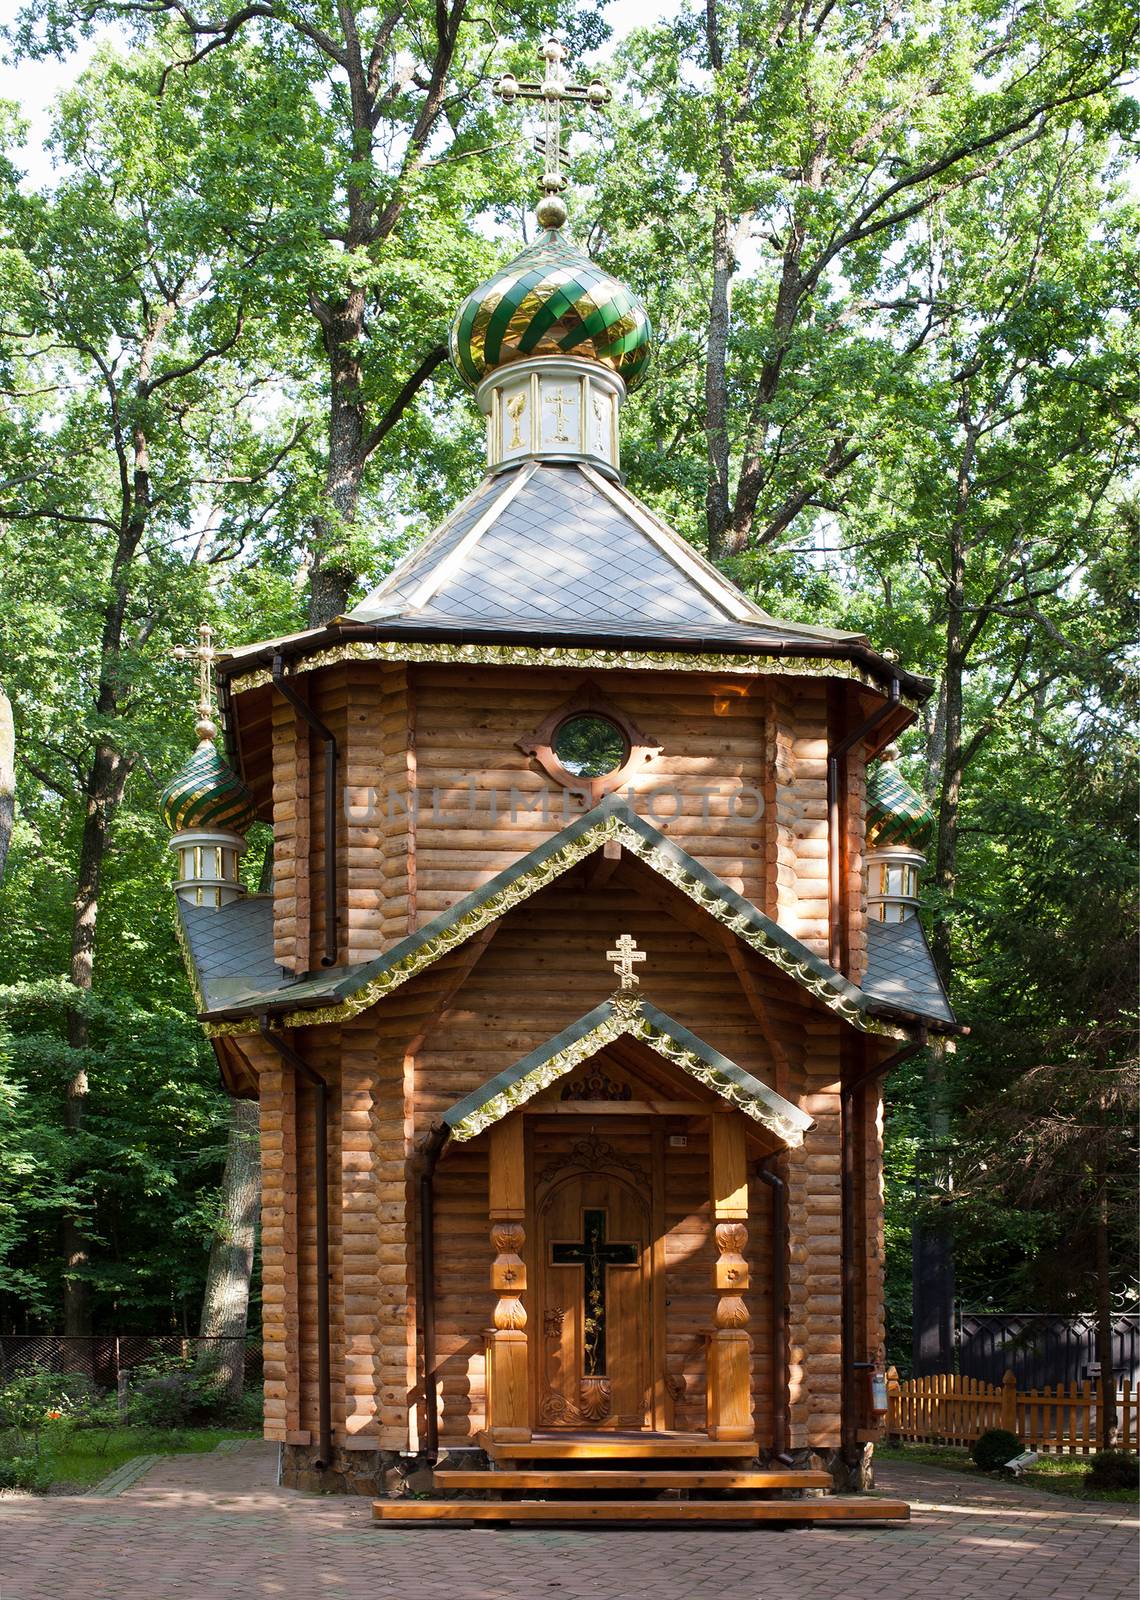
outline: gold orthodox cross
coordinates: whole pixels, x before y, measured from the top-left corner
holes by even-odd
[[[556,431],[554,437],[554,442],[570,442],[570,438],[566,431],[566,399],[560,387],[549,396],[549,401],[555,412],[555,421]]]
[[[198,630],[198,644],[192,647],[174,646],[172,656],[179,661],[193,660],[197,662],[198,680],[198,730],[200,738],[212,738],[217,731],[213,721],[213,700],[212,669],[217,656],[213,643],[213,631],[209,623],[203,621]],[[208,726],[208,732],[201,731]]]
[[[620,988],[627,991],[640,984],[633,970],[634,963],[644,962],[647,958],[646,953],[637,949],[634,939],[628,934],[622,934],[616,942],[616,948],[606,952],[606,959],[614,964],[614,969],[621,979]]]
[[[597,77],[585,85],[569,83],[564,65],[566,50],[555,38],[549,37],[539,53],[546,65],[542,82],[519,81],[510,73],[503,74],[494,87],[494,93],[508,105],[518,98],[543,102],[543,134],[536,144],[544,157],[543,190],[551,196],[565,188],[567,181],[562,172],[562,105],[567,102],[585,105],[596,110],[611,100],[611,92]]]

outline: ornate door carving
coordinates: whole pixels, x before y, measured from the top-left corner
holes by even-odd
[[[539,1199],[537,1248],[542,1306],[541,1332],[542,1350],[538,1358],[538,1427],[641,1428],[646,1424],[644,1396],[650,1379],[650,1267],[648,1199],[638,1188],[628,1164],[625,1170],[571,1171],[551,1178]]]

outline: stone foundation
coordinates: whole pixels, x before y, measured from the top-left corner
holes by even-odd
[[[389,1450],[347,1450],[334,1445],[332,1463],[323,1467],[316,1466],[317,1446],[282,1445],[281,1450],[281,1482],[283,1486],[316,1493],[358,1495],[374,1498],[401,1498],[408,1495],[433,1491],[432,1469],[425,1452],[412,1456]],[[465,1450],[454,1455],[450,1465],[480,1469],[489,1464],[482,1450]],[[445,1448],[440,1454],[439,1466],[446,1467],[448,1453]]]
[[[432,1468],[424,1451],[414,1456],[388,1450],[348,1450],[334,1446],[332,1463],[322,1468],[316,1465],[317,1446],[283,1445],[281,1460],[281,1481],[284,1486],[317,1493],[392,1498],[433,1491]],[[868,1443],[825,1453],[808,1448],[789,1451],[794,1468],[829,1472],[835,1492],[859,1492],[874,1488],[873,1445]],[[483,1450],[471,1449],[450,1452],[444,1447],[440,1453],[439,1465],[483,1470],[490,1464]],[[758,1456],[760,1466],[776,1466],[766,1451]]]

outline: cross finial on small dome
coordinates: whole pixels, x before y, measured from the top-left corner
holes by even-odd
[[[212,740],[216,736],[217,728],[214,718],[212,669],[218,653],[213,645],[213,631],[211,625],[205,621],[200,624],[198,631],[198,642],[194,647],[175,646],[172,651],[173,658],[179,661],[196,660],[198,673],[198,720],[195,731],[200,741]]]
[[[540,225],[554,232],[566,222],[567,209],[559,194],[568,184],[562,169],[562,106],[567,102],[584,105],[589,109],[599,109],[612,99],[612,93],[599,78],[594,78],[587,84],[569,83],[564,64],[567,52],[560,42],[551,35],[544,43],[539,56],[546,62],[543,81],[520,81],[511,73],[502,74],[493,91],[506,105],[520,99],[543,102],[543,133],[535,144],[544,158],[544,170],[541,182],[545,194],[535,211]]]

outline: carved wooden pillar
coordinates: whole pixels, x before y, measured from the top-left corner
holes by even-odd
[[[530,1440],[527,1318],[522,1296],[526,1289],[526,1272],[521,1253],[525,1238],[525,1173],[522,1117],[515,1115],[495,1124],[490,1131],[490,1233],[495,1256],[491,1270],[491,1287],[498,1294],[487,1344],[487,1432],[497,1442],[520,1442]]]
[[[712,1207],[717,1257],[713,1276],[718,1298],[714,1316],[715,1325],[708,1342],[707,1393],[707,1429],[710,1439],[743,1440],[753,1437],[751,1393],[751,1340],[748,1330],[749,1313],[741,1293],[749,1287],[749,1270],[743,1252],[747,1243],[748,1191],[744,1119],[737,1115],[716,1115],[710,1118],[710,1170]]]

